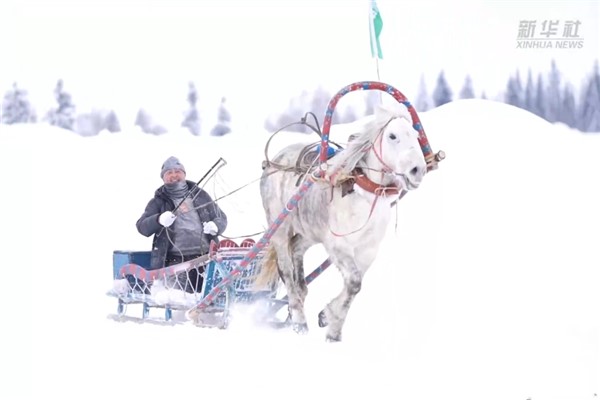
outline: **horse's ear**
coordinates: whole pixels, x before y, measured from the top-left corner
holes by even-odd
[[[411,122],[412,118],[408,109],[404,104],[397,102],[392,103],[382,104],[376,105],[375,110],[375,115],[378,120],[387,120],[391,118],[396,117],[404,118]]]
[[[378,104],[376,104],[374,109],[376,117],[380,117],[389,115],[391,112],[390,108],[384,104],[380,103]]]
[[[375,115],[375,119],[378,121],[385,121],[392,117],[394,113],[393,112],[391,108],[387,105],[383,104],[380,103],[375,105],[374,113]]]

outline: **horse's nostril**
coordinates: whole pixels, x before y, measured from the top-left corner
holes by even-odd
[[[418,167],[414,167],[410,170],[410,174],[414,176],[418,175],[419,173],[419,169]]]

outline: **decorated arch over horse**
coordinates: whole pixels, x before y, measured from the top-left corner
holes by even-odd
[[[320,163],[324,166],[327,160],[327,151],[329,144],[329,136],[334,110],[340,99],[349,92],[360,90],[378,90],[383,91],[389,94],[400,103],[406,106],[411,116],[413,127],[419,134],[419,141],[427,166],[427,170],[430,171],[437,168],[439,162],[445,158],[445,154],[442,150],[434,154],[414,106],[409,102],[405,95],[391,85],[382,82],[372,81],[361,81],[346,86],[336,93],[328,104],[325,114],[321,139],[320,154]],[[325,168],[321,168],[321,174],[325,174]]]

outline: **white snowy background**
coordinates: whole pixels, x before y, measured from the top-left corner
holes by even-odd
[[[217,196],[250,184],[221,203],[230,218],[229,237],[265,230],[257,183],[267,135],[261,128],[266,112],[277,112],[302,90],[321,83],[334,91],[355,81],[378,79],[368,52],[368,2],[327,0],[248,1],[122,0],[4,0],[0,6],[1,43],[0,88],[7,91],[15,80],[27,91],[40,116],[56,104],[51,92],[60,77],[81,113],[95,107],[116,109],[125,132],[86,138],[46,125],[0,125],[0,170],[5,178],[0,203],[2,264],[0,364],[0,399],[130,399],[231,398],[292,399],[321,398],[493,399],[596,399],[600,388],[600,277],[598,257],[600,134],[585,135],[508,105],[482,100],[456,101],[420,115],[433,149],[446,151],[448,158],[399,204],[397,219],[390,224],[382,249],[349,313],[342,344],[326,344],[315,315],[339,290],[340,280],[333,266],[311,285],[307,304],[310,332],[305,336],[249,326],[242,312],[227,331],[182,325],[171,327],[116,322],[106,317],[116,311],[116,300],[105,295],[112,285],[113,250],[148,250],[151,242],[136,231],[135,222],[160,182],[159,167],[169,155],[181,157],[191,180],[198,180],[220,155],[229,162],[205,188]],[[422,74],[430,91],[441,68],[457,94],[467,72],[472,75],[476,93],[499,93],[515,69],[546,72],[553,58],[577,91],[600,53],[599,9],[597,1],[452,2],[377,0],[383,17],[381,80],[394,85],[413,100]],[[201,108],[211,110],[225,94],[232,111],[234,132],[224,138],[196,137],[177,129],[159,137],[141,134],[130,127],[140,106],[179,126],[189,79],[198,83]],[[515,48],[520,20],[582,20],[583,49],[576,50],[524,50]],[[306,255],[307,270],[327,257],[317,246]],[[286,143],[308,137],[291,134],[275,139],[272,151]],[[347,132],[334,126],[332,139],[343,143]],[[141,310],[130,306],[128,313],[141,315]]]
[[[214,196],[251,183],[222,203],[230,218],[229,236],[258,232],[265,227],[256,180],[260,175],[266,137],[263,132],[235,132],[223,138],[198,137],[176,132],[156,137],[132,131],[86,138],[42,124],[0,127],[0,168],[6,178],[1,198],[3,251],[1,399],[259,398],[274,399],[339,398],[476,399],[596,399],[599,388],[600,302],[598,256],[599,196],[598,185],[600,135],[586,135],[559,125],[552,125],[523,110],[487,100],[462,100],[419,114],[432,146],[448,154],[439,169],[427,175],[421,188],[402,199],[378,255],[349,314],[342,344],[328,344],[316,322],[316,313],[338,292],[340,282],[335,268],[330,268],[310,286],[307,305],[310,332],[305,336],[253,327],[241,316],[226,330],[200,328],[186,324],[169,327],[113,321],[106,316],[116,311],[116,299],[104,295],[112,284],[112,251],[149,249],[151,240],[138,234],[134,225],[160,181],[160,164],[171,154],[181,158],[191,180],[198,180],[220,155],[229,162],[206,187]],[[316,139],[296,134],[281,134],[274,141],[272,152],[290,141]],[[326,258],[317,246],[306,255],[307,269]],[[334,127],[331,140],[345,141],[346,128]],[[141,316],[141,310],[130,306],[128,313]]]

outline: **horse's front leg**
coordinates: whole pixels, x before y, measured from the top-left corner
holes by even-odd
[[[377,246],[366,247],[355,254],[350,251],[341,255],[338,253],[334,260],[343,277],[344,285],[342,292],[327,305],[319,314],[319,326],[328,328],[326,339],[332,342],[341,341],[342,329],[351,305],[356,295],[360,292],[364,275],[374,260],[377,252]],[[328,254],[336,254],[331,252]]]
[[[361,289],[363,273],[354,260],[352,255],[337,255],[334,260],[343,277],[344,286],[340,294],[331,301],[319,314],[319,326],[323,327],[327,325],[328,329],[325,340],[333,342],[341,341],[342,329],[350,307],[355,297]]]

